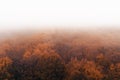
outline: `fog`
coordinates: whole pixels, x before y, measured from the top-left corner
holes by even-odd
[[[66,29],[73,28],[86,28],[90,29],[98,26],[103,28],[105,27],[109,27],[111,26],[116,28],[120,26],[120,15],[119,7],[120,9],[119,0],[102,0],[98,1],[94,0],[87,0],[83,1],[77,0],[62,0],[58,1],[52,0],[51,1],[47,0],[42,1],[38,0],[34,1],[35,0],[22,0],[18,1],[14,0],[1,0],[0,3],[0,32],[2,31],[7,32],[9,31],[33,29],[52,28],[68,28]]]

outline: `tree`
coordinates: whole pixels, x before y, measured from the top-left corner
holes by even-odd
[[[38,60],[36,65],[35,68],[36,69],[35,72],[36,70],[35,75],[42,77],[41,78],[41,80],[63,80],[65,76],[65,66],[64,62],[63,62],[58,54],[54,53],[49,54],[48,52],[48,54],[44,54],[40,56],[39,60]]]
[[[4,58],[0,58],[0,80],[9,80],[12,75],[10,74],[8,70],[12,63],[12,60],[7,57],[2,57]]]
[[[94,62],[85,60],[78,61],[76,58],[74,61],[74,59],[68,64],[67,69],[68,75],[67,80],[100,80],[104,77],[103,76],[99,67],[97,67],[97,66]]]
[[[111,64],[109,69],[108,78],[106,79],[111,80],[119,80],[120,78],[120,63],[116,63],[118,64]]]
[[[65,66],[64,62],[58,54],[52,51],[51,52],[38,55],[39,54],[35,55],[31,55],[28,59],[28,57],[23,58],[23,60],[19,60],[21,61],[15,63],[15,61],[11,68],[12,72],[13,75],[14,73],[14,75],[13,79],[18,80],[63,80],[66,74],[65,71]]]

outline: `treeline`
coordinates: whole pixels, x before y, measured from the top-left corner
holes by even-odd
[[[107,45],[103,43],[101,38],[99,37],[89,35],[89,36],[79,34],[70,36],[71,35],[53,34],[36,34],[38,35],[33,35],[29,37],[13,37],[15,38],[5,40],[0,43],[0,80],[120,80],[120,46],[118,45]]]

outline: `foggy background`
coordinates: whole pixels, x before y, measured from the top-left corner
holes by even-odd
[[[61,28],[66,29],[78,29],[76,28],[85,29],[93,29],[99,27],[99,28],[103,28],[107,27],[108,28],[110,27],[115,28],[119,28],[120,24],[120,4],[119,6],[120,1],[118,0],[58,0],[18,0],[1,0],[0,3],[0,34],[2,34],[2,32],[8,32],[24,30],[28,30],[47,29],[57,29]]]

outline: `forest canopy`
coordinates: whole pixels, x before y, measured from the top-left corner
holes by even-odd
[[[26,34],[22,35],[18,34],[14,36],[0,40],[0,80],[120,80],[120,33],[115,31],[103,32],[84,32],[86,31],[71,32],[61,31],[63,32],[57,31],[59,32],[46,32],[36,33]]]

